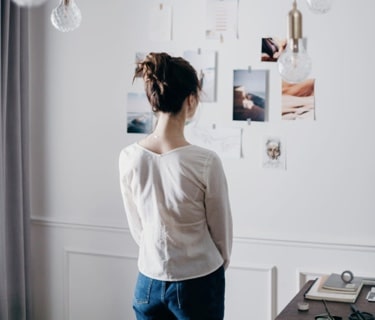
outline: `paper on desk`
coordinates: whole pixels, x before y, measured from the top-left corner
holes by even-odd
[[[323,284],[327,280],[328,276],[327,274],[326,276],[322,276],[318,278],[312,286],[305,294],[305,299],[319,300],[336,301],[341,302],[354,303],[356,300],[362,288],[362,284],[358,287],[356,291],[352,292],[345,292],[333,290],[326,289],[322,288]]]

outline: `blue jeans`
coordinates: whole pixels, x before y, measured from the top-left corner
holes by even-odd
[[[225,275],[223,266],[207,276],[181,281],[161,281],[153,279],[139,273],[134,293],[133,308],[135,312],[137,320],[222,320],[224,316]]]

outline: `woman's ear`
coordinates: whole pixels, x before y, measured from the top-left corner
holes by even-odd
[[[190,118],[194,115],[195,112],[198,105],[198,99],[196,95],[194,94],[190,94],[187,98],[187,117]]]
[[[189,106],[190,106],[194,107],[195,105],[196,103],[197,105],[197,99],[196,95],[192,93],[192,95],[191,93],[188,97],[188,102]]]

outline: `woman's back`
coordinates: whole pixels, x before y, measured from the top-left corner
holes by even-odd
[[[141,243],[139,262],[140,271],[153,278],[167,280],[181,280],[204,275],[216,270],[224,261],[219,250],[214,243],[208,227],[210,223],[215,223],[215,217],[220,216],[221,212],[228,212],[229,204],[225,195],[227,188],[225,178],[222,174],[221,162],[215,153],[206,149],[192,145],[188,145],[174,149],[164,154],[157,154],[136,143],[122,150],[120,161],[120,168],[123,188],[123,192],[127,197],[127,203],[131,201],[136,209],[143,228],[143,235],[138,236]],[[211,198],[221,198],[221,201],[206,202]],[[210,217],[207,213],[207,209],[215,214]],[[228,223],[224,228],[230,228],[232,224]],[[218,234],[219,238],[224,234]],[[220,248],[224,251],[228,249]],[[212,179],[213,174],[216,178]]]

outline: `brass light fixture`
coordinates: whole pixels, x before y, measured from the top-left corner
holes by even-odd
[[[302,34],[302,14],[297,8],[297,1],[294,0],[292,9],[288,15],[288,34],[287,45],[285,49],[278,59],[278,64],[280,75],[286,82],[293,83],[297,83],[305,80],[310,73],[312,64],[311,65],[311,60],[306,50],[304,40]]]

